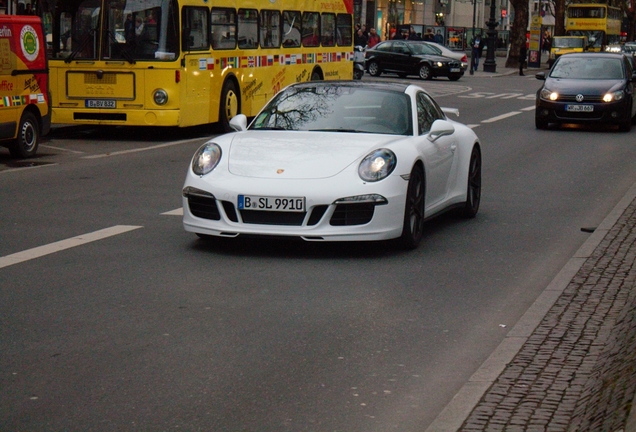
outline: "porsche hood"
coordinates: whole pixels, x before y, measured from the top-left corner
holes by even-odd
[[[356,164],[373,149],[384,147],[397,139],[395,135],[381,135],[340,133],[259,131],[235,134],[231,140],[227,162],[229,172],[239,176],[269,179],[308,179],[327,178],[335,175],[351,164]]]

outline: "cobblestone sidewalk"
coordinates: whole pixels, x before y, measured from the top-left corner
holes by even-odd
[[[521,349],[483,396],[461,427],[461,431],[624,431],[636,390],[636,199],[625,210],[582,266]]]

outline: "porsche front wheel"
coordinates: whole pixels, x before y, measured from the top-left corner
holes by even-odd
[[[415,166],[410,175],[407,190],[402,234],[400,240],[403,247],[407,249],[415,249],[419,244],[423,236],[424,224],[425,200],[425,181],[423,169],[419,166]]]

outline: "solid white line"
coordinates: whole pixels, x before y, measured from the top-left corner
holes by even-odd
[[[94,159],[107,157],[119,155],[139,152],[151,150],[178,145],[187,143],[194,142],[202,138],[197,138],[195,139],[185,140],[167,143],[153,146],[149,147],[127,150],[114,152],[110,153],[86,156],[82,157],[82,159]]]
[[[532,106],[521,109],[521,111],[531,111],[536,109],[536,108],[534,105]]]
[[[56,150],[63,151],[76,154],[81,154],[86,153],[81,151],[76,151],[63,148],[54,146],[46,145],[40,145],[40,147],[48,148]]]
[[[120,234],[140,228],[143,226],[136,226],[118,225],[112,227],[81,235],[45,245],[2,257],[0,257],[0,268],[6,267],[12,265],[37,258],[67,249]]]
[[[161,213],[161,215],[178,216],[183,216],[183,208],[179,208],[167,212]]]
[[[515,111],[504,114],[488,119],[482,121],[481,123],[490,123],[505,119],[516,115],[521,114],[522,113],[518,111]]]

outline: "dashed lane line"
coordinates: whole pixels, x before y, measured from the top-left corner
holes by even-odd
[[[142,226],[117,225],[115,226],[63,240],[9,255],[0,258],[0,268],[6,267],[67,249],[103,239],[141,228]]]
[[[183,208],[181,207],[167,212],[161,213],[161,215],[176,216],[183,216]]]
[[[92,155],[81,157],[84,159],[95,159],[114,156],[145,151],[153,150],[161,148],[173,146],[195,142],[202,139],[200,138],[194,138],[196,139],[191,139],[172,142],[151,146],[142,148],[126,150],[112,152],[103,154]]]

